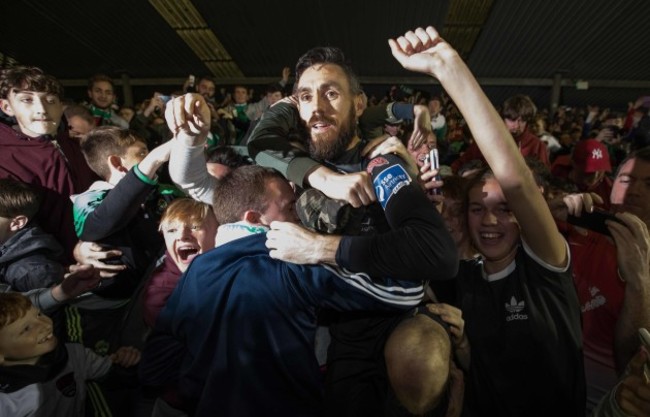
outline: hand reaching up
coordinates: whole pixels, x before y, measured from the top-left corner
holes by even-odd
[[[430,26],[425,29],[418,28],[414,31],[409,31],[396,39],[389,39],[388,43],[391,49],[392,54],[405,69],[430,75],[435,76],[441,68],[444,68],[446,59],[455,56],[460,58],[455,50],[440,37],[438,33],[433,27]]]
[[[165,116],[168,126],[174,135],[175,139],[185,141],[188,146],[195,146],[200,142],[205,140],[209,131],[211,123],[211,114],[209,106],[201,95],[189,93],[175,98],[167,104]]]

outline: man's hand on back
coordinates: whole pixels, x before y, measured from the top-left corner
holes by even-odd
[[[376,197],[369,173],[362,172],[343,174],[337,173],[325,167],[321,166],[309,174],[307,178],[310,185],[319,190],[329,197],[334,199],[346,201],[356,208],[368,205],[376,201]]]

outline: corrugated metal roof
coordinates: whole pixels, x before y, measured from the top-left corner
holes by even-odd
[[[229,2],[209,0],[118,0],[100,2],[83,0],[23,0],[1,2],[0,52],[22,63],[40,66],[62,80],[85,79],[95,72],[105,72],[118,79],[123,72],[136,79],[183,79],[189,74],[214,73],[222,85],[239,78],[278,79],[283,66],[293,66],[299,56],[309,48],[320,45],[333,45],[342,47],[361,77],[370,82],[423,84],[425,89],[435,89],[434,83],[404,70],[392,59],[386,40],[418,26],[434,25],[463,53],[472,69],[497,104],[506,91],[528,91],[539,96],[541,106],[548,105],[551,79],[559,72],[564,78],[563,100],[576,100],[573,106],[595,101],[608,106],[620,105],[650,92],[650,52],[643,33],[650,10],[650,2],[643,0],[545,0],[405,0],[400,2],[383,0],[302,0]],[[162,3],[168,8],[193,6],[198,14],[187,21],[191,31],[179,33],[179,24],[168,24],[175,16],[164,18],[152,4]],[[579,80],[589,81],[589,90],[575,90],[574,83]],[[623,81],[613,88],[611,81]]]

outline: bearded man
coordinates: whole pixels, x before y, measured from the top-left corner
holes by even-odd
[[[408,163],[394,153],[371,158],[363,156],[368,137],[359,136],[357,129],[368,132],[368,126],[382,126],[387,117],[393,116],[399,119],[415,118],[417,127],[430,134],[430,119],[425,111],[428,126],[419,124],[413,106],[394,103],[377,111],[365,111],[360,83],[339,48],[313,48],[303,55],[297,63],[293,102],[279,102],[265,113],[249,142],[249,152],[258,164],[275,167],[300,187],[317,189],[329,197],[347,202],[361,212],[354,215],[362,218],[356,236],[321,235],[289,223],[273,222],[266,238],[271,257],[299,264],[327,263],[336,264],[350,270],[368,273],[371,277],[388,277],[409,280],[441,280],[453,278],[457,266],[457,256],[453,250],[454,246],[441,218],[416,180],[409,175]],[[422,343],[403,343],[415,348],[407,353],[390,342],[392,333],[397,334],[401,324],[411,315],[382,314],[368,312],[330,316],[331,343],[328,350],[326,384],[327,415],[361,416],[400,415],[406,410],[419,414],[435,408],[443,398],[450,373],[417,372],[429,366],[432,352],[440,351],[445,342],[441,336]],[[391,372],[396,361],[413,370],[408,376]]]

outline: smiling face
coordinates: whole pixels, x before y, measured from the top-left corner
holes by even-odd
[[[238,86],[234,88],[233,100],[234,99],[235,104],[244,104],[248,102],[248,92],[246,88]]]
[[[161,227],[167,250],[174,262],[181,271],[185,272],[192,260],[197,256],[215,247],[215,239],[217,228],[217,222],[211,210],[208,210],[204,219],[183,221],[179,219],[161,223]]]
[[[497,181],[493,178],[487,178],[484,182],[480,182],[470,189],[468,199],[467,227],[472,241],[477,249],[483,256],[485,260],[485,268],[488,273],[498,272],[504,268],[514,259],[520,236],[519,226],[513,214],[509,209],[504,195]]]
[[[50,93],[30,91],[23,91],[12,89],[8,95],[7,99],[0,100],[0,105],[5,113],[16,118],[19,127],[22,133],[30,137],[36,137],[48,134],[51,135],[55,134],[63,113],[63,107],[58,96]]]
[[[4,357],[4,366],[12,365],[27,364],[32,365],[36,363],[41,356],[55,349],[57,345],[57,339],[53,334],[53,327],[52,320],[48,317],[44,315],[32,305],[25,315],[0,329],[0,357]]]
[[[114,91],[113,87],[111,83],[107,81],[94,81],[92,88],[88,90],[88,95],[90,99],[92,104],[101,109],[108,109],[113,104],[114,96]]]
[[[300,77],[296,93],[298,99],[300,115],[310,134],[310,152],[313,158],[323,160],[333,160],[354,143],[357,117],[361,115],[361,97],[352,93],[349,82],[342,68],[333,64],[318,64],[306,69]]]

